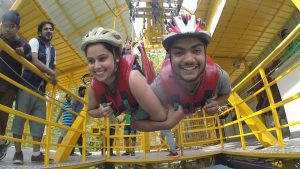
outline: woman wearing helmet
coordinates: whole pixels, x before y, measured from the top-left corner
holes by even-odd
[[[172,109],[166,109],[160,102],[148,84],[145,78],[135,65],[135,57],[130,55],[121,55],[123,41],[120,34],[114,30],[110,29],[106,29],[99,27],[100,28],[95,28],[84,37],[82,41],[82,49],[85,53],[88,63],[89,69],[94,78],[90,90],[89,88],[88,112],[91,116],[96,118],[105,117],[113,117],[117,116],[122,112],[130,112],[132,113],[140,111],[139,106],[140,106],[147,112],[150,117],[145,116],[146,119],[157,121],[162,121],[166,120],[167,112],[181,115],[183,110],[174,113]]]
[[[206,56],[206,48],[211,38],[210,33],[204,30],[204,22],[200,19],[195,19],[195,16],[191,15],[181,15],[173,18],[166,26],[167,34],[164,38],[163,45],[167,52],[168,58],[164,61],[159,77],[158,75],[151,85],[154,92],[160,100],[162,104],[169,104],[175,107],[179,105],[183,107],[185,114],[193,113],[197,110],[203,108],[207,113],[211,114],[215,113],[219,106],[225,103],[231,91],[228,74],[216,64],[213,61],[210,57]],[[158,122],[148,121],[148,123],[142,123],[136,122],[132,123],[133,126],[143,131],[151,131],[160,130],[167,127],[163,124],[166,122]],[[173,118],[174,121],[179,121],[181,120]],[[170,120],[167,118],[168,124],[170,124]]]

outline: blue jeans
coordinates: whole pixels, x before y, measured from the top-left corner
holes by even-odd
[[[172,131],[170,130],[161,130],[161,134],[165,136],[163,137],[165,137],[167,142],[169,146],[170,152],[174,153],[178,152],[176,150],[176,147],[173,135],[172,136]]]

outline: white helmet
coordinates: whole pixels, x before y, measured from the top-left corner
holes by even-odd
[[[200,19],[202,18],[195,19],[195,15],[182,14],[173,18],[167,23],[166,27],[167,35],[164,35],[163,45],[166,50],[168,50],[173,43],[177,40],[182,38],[191,37],[196,37],[202,40],[205,45],[207,45],[211,39],[211,36],[209,32],[205,31],[205,22]]]
[[[85,35],[82,39],[82,41],[81,50],[86,51],[86,48],[88,44],[91,44],[99,42],[104,42],[119,48],[119,53],[122,53],[122,49],[123,43],[121,35],[116,31],[112,29],[107,29],[109,28],[104,29],[103,27],[96,27]]]

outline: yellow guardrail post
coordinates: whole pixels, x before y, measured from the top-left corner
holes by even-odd
[[[261,144],[266,147],[277,144],[277,139],[268,131],[264,131],[267,130],[267,129],[263,122],[262,121],[258,116],[255,116],[248,119],[245,119],[245,122],[248,126],[253,132],[262,131],[264,132],[254,134]],[[241,117],[245,117],[250,115],[254,113],[251,108],[247,105],[237,93],[233,91],[228,100],[235,108],[237,115],[238,121]],[[241,123],[239,120],[238,124],[240,129],[241,129]]]
[[[46,129],[45,150],[45,158],[44,160],[45,166],[49,166],[50,153],[51,141],[51,132],[52,124],[51,124],[53,113],[53,108],[55,100],[53,98],[55,98],[56,92],[56,86],[53,86],[52,90],[51,97],[52,98],[49,105],[47,108],[47,116],[46,121],[47,119]]]
[[[270,90],[270,86],[268,86],[269,83],[266,76],[265,72],[262,68],[260,69],[259,70],[260,74],[265,87],[266,92],[269,102],[269,103],[271,110],[275,126],[275,130],[277,135],[279,146],[282,150],[284,147],[283,139],[282,135],[282,131],[281,131],[279,119],[277,111],[275,107],[274,106],[274,101],[271,89]]]
[[[81,111],[80,115],[77,116],[75,121],[74,122],[71,127],[73,129],[81,130],[81,132],[77,131],[69,130],[64,138],[61,143],[63,145],[75,145],[73,146],[59,146],[55,154],[54,159],[55,162],[63,162],[67,161],[68,158],[71,153],[72,150],[75,146],[79,138],[83,131],[83,125],[84,117],[83,117],[86,113],[85,111]]]
[[[207,121],[206,112],[203,110],[205,109],[202,109],[203,117],[205,119],[203,119],[205,130],[206,135],[206,139],[209,139],[209,132],[208,134],[209,131],[207,129],[208,125],[207,127],[208,123]]]
[[[242,149],[245,150],[246,148],[245,139],[243,135],[244,133],[242,122],[240,120],[241,116],[240,115],[240,110],[238,108],[237,103],[238,101],[236,97],[235,98],[233,92],[230,97],[233,97],[231,102],[235,109],[236,116],[238,121],[239,132],[242,146]]]
[[[83,126],[82,141],[82,149],[81,147],[82,153],[81,151],[82,156],[82,160],[85,161],[86,161],[86,151],[87,153],[86,149],[87,151],[86,147],[87,143],[86,145],[86,134],[87,126],[86,128],[87,124],[87,119],[88,121],[87,117],[87,113],[85,113],[83,114],[84,118],[83,116],[84,119],[83,122]]]
[[[219,117],[216,113],[215,118],[217,122],[219,134],[220,142],[221,146],[221,150],[224,150],[224,142],[223,138],[224,140],[223,136],[223,132],[221,122]]]
[[[146,152],[150,152],[150,136],[149,132],[145,132],[145,150]]]
[[[119,156],[120,154],[120,148],[119,144],[120,146],[120,141],[119,137],[120,133],[119,132],[120,126],[119,125],[115,125],[115,136],[118,136],[116,137],[115,138],[114,140],[115,142],[116,147],[115,145],[116,155]]]
[[[110,129],[109,118],[105,118],[105,124],[106,128],[105,137],[105,144],[104,155],[105,159],[110,158],[110,151],[109,153],[110,145],[109,143],[110,139],[109,141],[110,137]]]
[[[146,147],[145,141],[146,137],[146,132],[143,132],[142,139],[142,147],[144,151],[143,154],[145,160],[147,158],[146,154],[147,156]]]
[[[243,125],[242,126],[242,121],[240,121],[241,116],[239,106],[235,105],[234,105],[236,112],[236,116],[238,121],[239,131],[240,136],[241,140],[242,148],[244,151],[246,148],[246,144],[244,136],[243,137],[244,132]]]
[[[181,156],[185,155],[183,153],[183,143],[184,145],[183,140],[183,134],[181,134],[183,122],[179,123],[179,125],[177,127],[177,131],[178,139],[180,140],[178,140],[180,148],[181,154]]]

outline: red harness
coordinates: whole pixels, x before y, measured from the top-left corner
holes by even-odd
[[[118,67],[117,77],[116,82],[115,91],[112,93],[108,86],[102,82],[98,81],[95,77],[93,80],[93,84],[92,86],[94,93],[96,99],[99,104],[105,105],[110,102],[112,103],[111,107],[113,108],[116,116],[120,114],[122,112],[126,110],[131,111],[132,108],[136,108],[138,105],[130,90],[129,85],[129,75],[134,63],[135,63],[136,57],[133,55],[123,55],[120,59]]]
[[[111,106],[114,110],[116,117],[122,112],[126,110],[130,112],[134,111],[138,106],[138,104],[136,100],[133,96],[130,90],[129,85],[129,75],[136,61],[136,55],[126,54],[121,57],[119,62],[117,76],[115,90],[113,94],[108,86],[94,78],[93,83],[93,88],[94,94],[98,103],[105,106],[108,102],[112,102]],[[155,77],[155,73],[154,69],[149,60],[145,52],[144,46],[143,45],[138,47],[141,54],[142,64],[143,73],[144,73],[149,84],[153,81]]]
[[[205,70],[202,74],[200,78],[200,85],[197,91],[193,93],[187,92],[179,83],[177,78],[176,80],[176,75],[173,73],[172,68],[170,63],[170,59],[166,59],[163,64],[162,69],[160,74],[161,78],[161,84],[164,91],[167,97],[168,103],[173,105],[176,108],[179,103],[188,113],[195,113],[196,109],[200,108],[204,106],[206,101],[214,96],[216,90],[219,77],[217,66],[211,58],[207,56],[206,59],[206,63]]]

